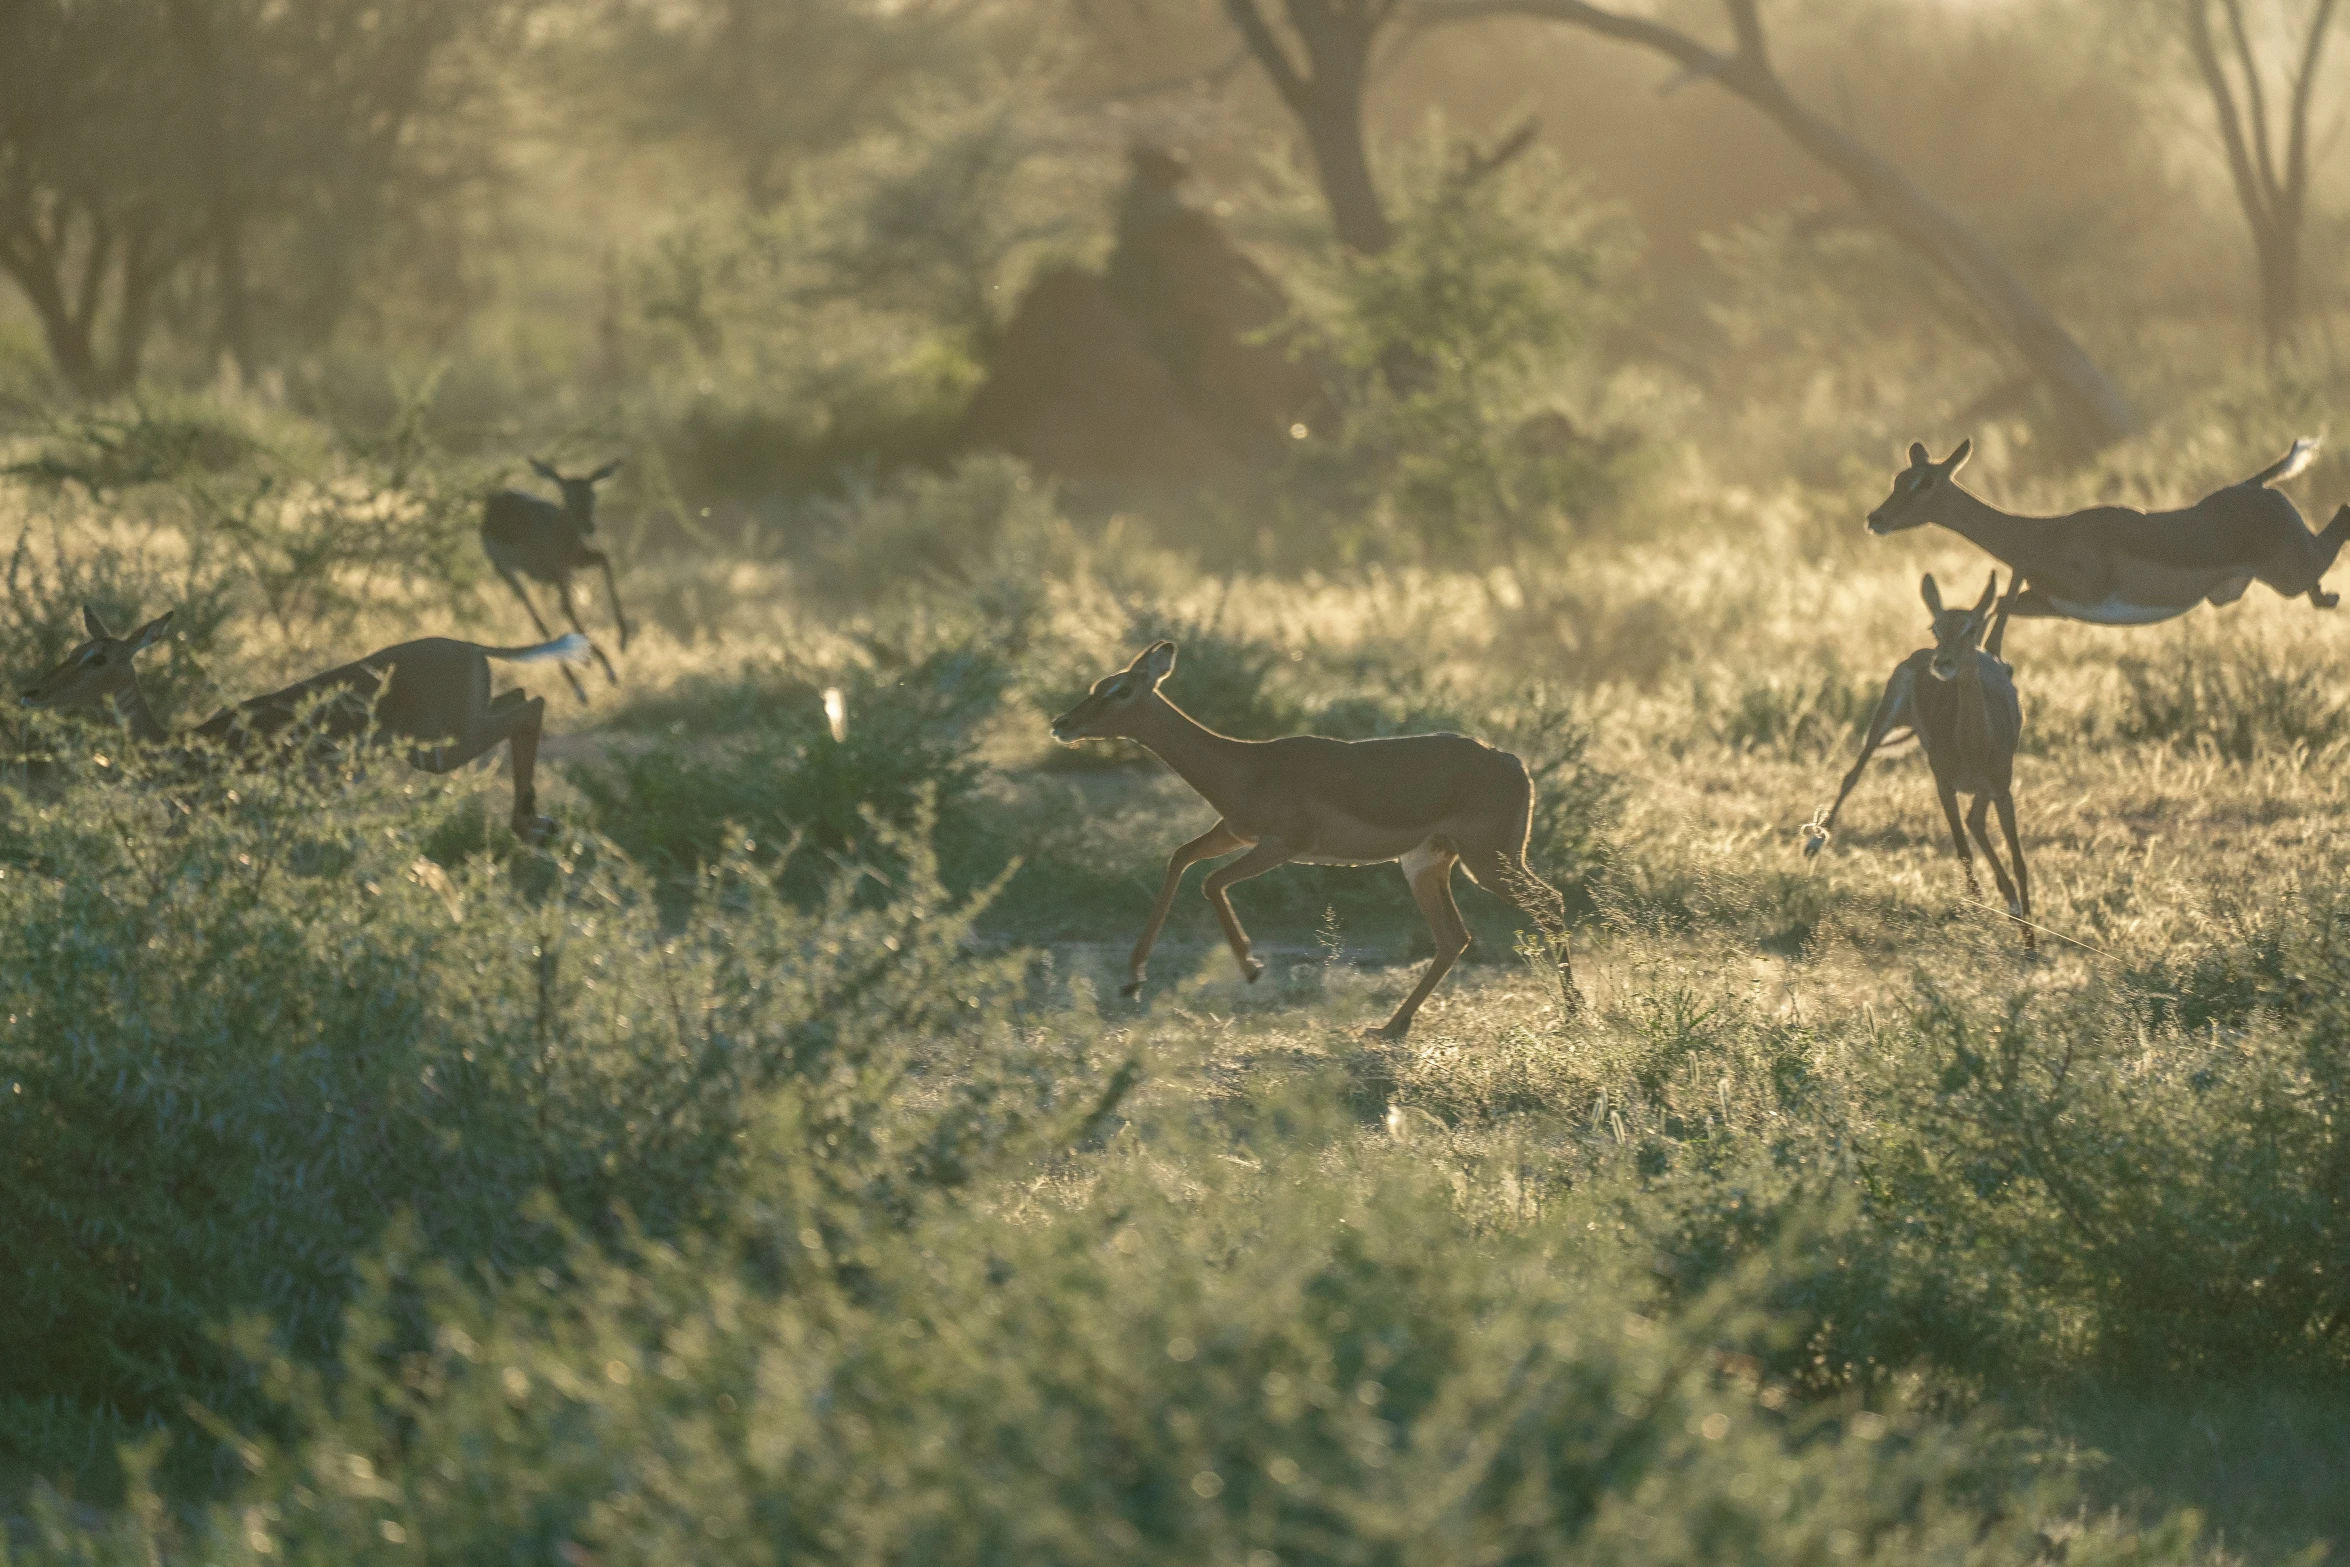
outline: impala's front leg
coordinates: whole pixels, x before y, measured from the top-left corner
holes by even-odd
[[[1215,910],[1245,980],[1252,983],[1263,974],[1264,965],[1252,956],[1250,941],[1229,902],[1226,889],[1237,882],[1257,876],[1293,859],[1296,853],[1289,845],[1273,840],[1260,840],[1249,852],[1208,875],[1203,892]]]
[[[1835,801],[1826,813],[1807,828],[1806,857],[1816,856],[1829,839],[1843,804],[1860,780],[1869,762],[1886,737],[1902,720],[1907,710],[1913,677],[1908,667],[1901,667],[1890,678],[1873,714],[1858,757],[1843,779]]]
[[[1206,833],[1180,846],[1169,858],[1166,874],[1143,932],[1129,957],[1129,980],[1121,989],[1121,995],[1131,1000],[1140,993],[1145,976],[1147,959],[1162,929],[1187,868],[1201,860],[1219,857],[1243,846],[1246,841],[1233,832],[1225,822],[1220,821]]]

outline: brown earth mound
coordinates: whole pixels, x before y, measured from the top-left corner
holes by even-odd
[[[1276,282],[1235,248],[1212,216],[1185,205],[1177,193],[1187,171],[1176,156],[1138,147],[1119,213],[1118,241],[1105,275],[1060,268],[1039,275],[1009,322],[963,424],[965,443],[1008,450],[1097,505],[1200,492],[1238,500],[1254,494],[1282,460],[1296,424],[1314,425],[1327,405],[1318,375],[1273,340],[1290,307]]]

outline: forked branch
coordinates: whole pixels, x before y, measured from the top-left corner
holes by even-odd
[[[2232,185],[2252,237],[2259,274],[2263,334],[2272,353],[2285,345],[2300,314],[2300,252],[2309,186],[2309,126],[2314,90],[2337,13],[2337,0],[2317,0],[2296,53],[2289,84],[2281,155],[2269,114],[2269,97],[2242,0],[2181,0],[2186,45],[2211,103]],[[2211,12],[2216,2],[2228,28],[2225,48],[2215,31]]]

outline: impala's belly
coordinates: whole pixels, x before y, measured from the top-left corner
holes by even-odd
[[[1317,820],[1305,853],[1297,855],[1299,863],[1360,866],[1396,862],[1420,850],[1445,829],[1445,824],[1399,828],[1374,824],[1332,813]]]
[[[2049,593],[2047,601],[2068,617],[2087,622],[2109,625],[2140,625],[2157,623],[2182,615],[2203,601],[2202,593],[2182,603],[2135,603],[2117,593],[2094,602],[2062,598]]]

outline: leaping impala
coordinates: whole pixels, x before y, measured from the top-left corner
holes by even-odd
[[[622,652],[628,648],[632,630],[619,601],[614,573],[608,555],[589,544],[595,530],[595,486],[622,467],[616,459],[583,476],[568,477],[535,456],[528,461],[534,471],[557,486],[562,498],[560,505],[523,491],[503,489],[485,501],[481,536],[485,553],[503,580],[523,604],[541,638],[553,636],[520,580],[522,576],[553,587],[572,631],[587,636],[571,597],[572,573],[590,566],[599,568],[606,583]],[[590,642],[589,648],[614,684],[618,678],[610,659]],[[563,673],[580,701],[586,702],[585,691],[567,666]]]
[[[518,837],[535,838],[552,824],[536,815],[534,768],[546,702],[517,689],[491,696],[489,661],[528,663],[584,656],[587,640],[576,632],[530,647],[492,648],[441,637],[402,643],[219,712],[184,737],[235,752],[252,750],[275,739],[307,711],[319,738],[348,739],[372,733],[402,748],[415,768],[434,774],[451,773],[502,743],[510,743],[513,780],[512,826]],[[20,696],[24,706],[42,709],[112,711],[140,741],[162,745],[173,738],[153,716],[138,682],[134,658],[167,634],[172,616],[168,612],[121,638],[113,635],[93,609],[82,611],[89,638]]]
[[[1980,896],[1967,838],[1968,829],[1983,851],[2012,918],[2022,926],[2025,950],[2034,949],[2028,872],[2018,835],[2012,789],[2013,764],[2023,719],[2010,668],[1999,656],[2007,620],[2017,601],[2017,577],[1993,613],[1998,578],[1994,571],[1977,605],[1965,610],[1944,608],[1934,576],[1924,576],[1920,591],[1930,613],[1934,647],[1913,652],[1895,668],[1874,711],[1858,758],[1844,777],[1833,805],[1807,828],[1806,856],[1816,855],[1828,840],[1837,816],[1877,748],[1899,729],[1912,729],[1924,750],[1970,895]],[[2012,884],[1986,831],[1986,814],[1995,805],[2015,871]],[[1963,830],[1956,796],[1974,796]]]
[[[1910,466],[1897,475],[1889,497],[1867,517],[1870,531],[1881,536],[1933,522],[1959,533],[2004,563],[2029,585],[2013,606],[2018,617],[2063,617],[2109,625],[2150,624],[2182,614],[2201,603],[2232,604],[2256,578],[2286,597],[2305,595],[2317,608],[2335,608],[2339,595],[2321,590],[2320,581],[2350,537],[2350,505],[2341,506],[2322,533],[2312,534],[2291,500],[2267,487],[2305,471],[2318,443],[2305,438],[2269,468],[2181,509],[2150,514],[2124,506],[2100,506],[2058,517],[2026,517],[2003,512],[1958,486],[1954,476],[1972,450],[1963,440],[1948,458],[1935,463],[1921,443],[1910,446]]]
[[[1520,758],[1476,740],[1450,733],[1349,741],[1309,735],[1254,742],[1215,733],[1181,711],[1158,690],[1175,666],[1177,647],[1163,640],[1140,653],[1126,669],[1097,682],[1084,700],[1051,723],[1056,741],[1130,737],[1152,750],[1219,812],[1215,827],[1174,850],[1150,917],[1130,957],[1126,997],[1140,994],[1148,959],[1186,870],[1197,861],[1248,851],[1209,874],[1204,890],[1247,982],[1264,971],[1226,895],[1232,885],[1288,863],[1359,865],[1399,862],[1434,938],[1435,957],[1380,1033],[1391,1039],[1403,1038],[1425,999],[1469,945],[1471,937],[1452,897],[1451,872],[1457,863],[1477,882],[1530,915],[1555,950],[1565,1007],[1571,1013],[1581,1004],[1569,960],[1564,899],[1525,864],[1533,804],[1532,782]]]

